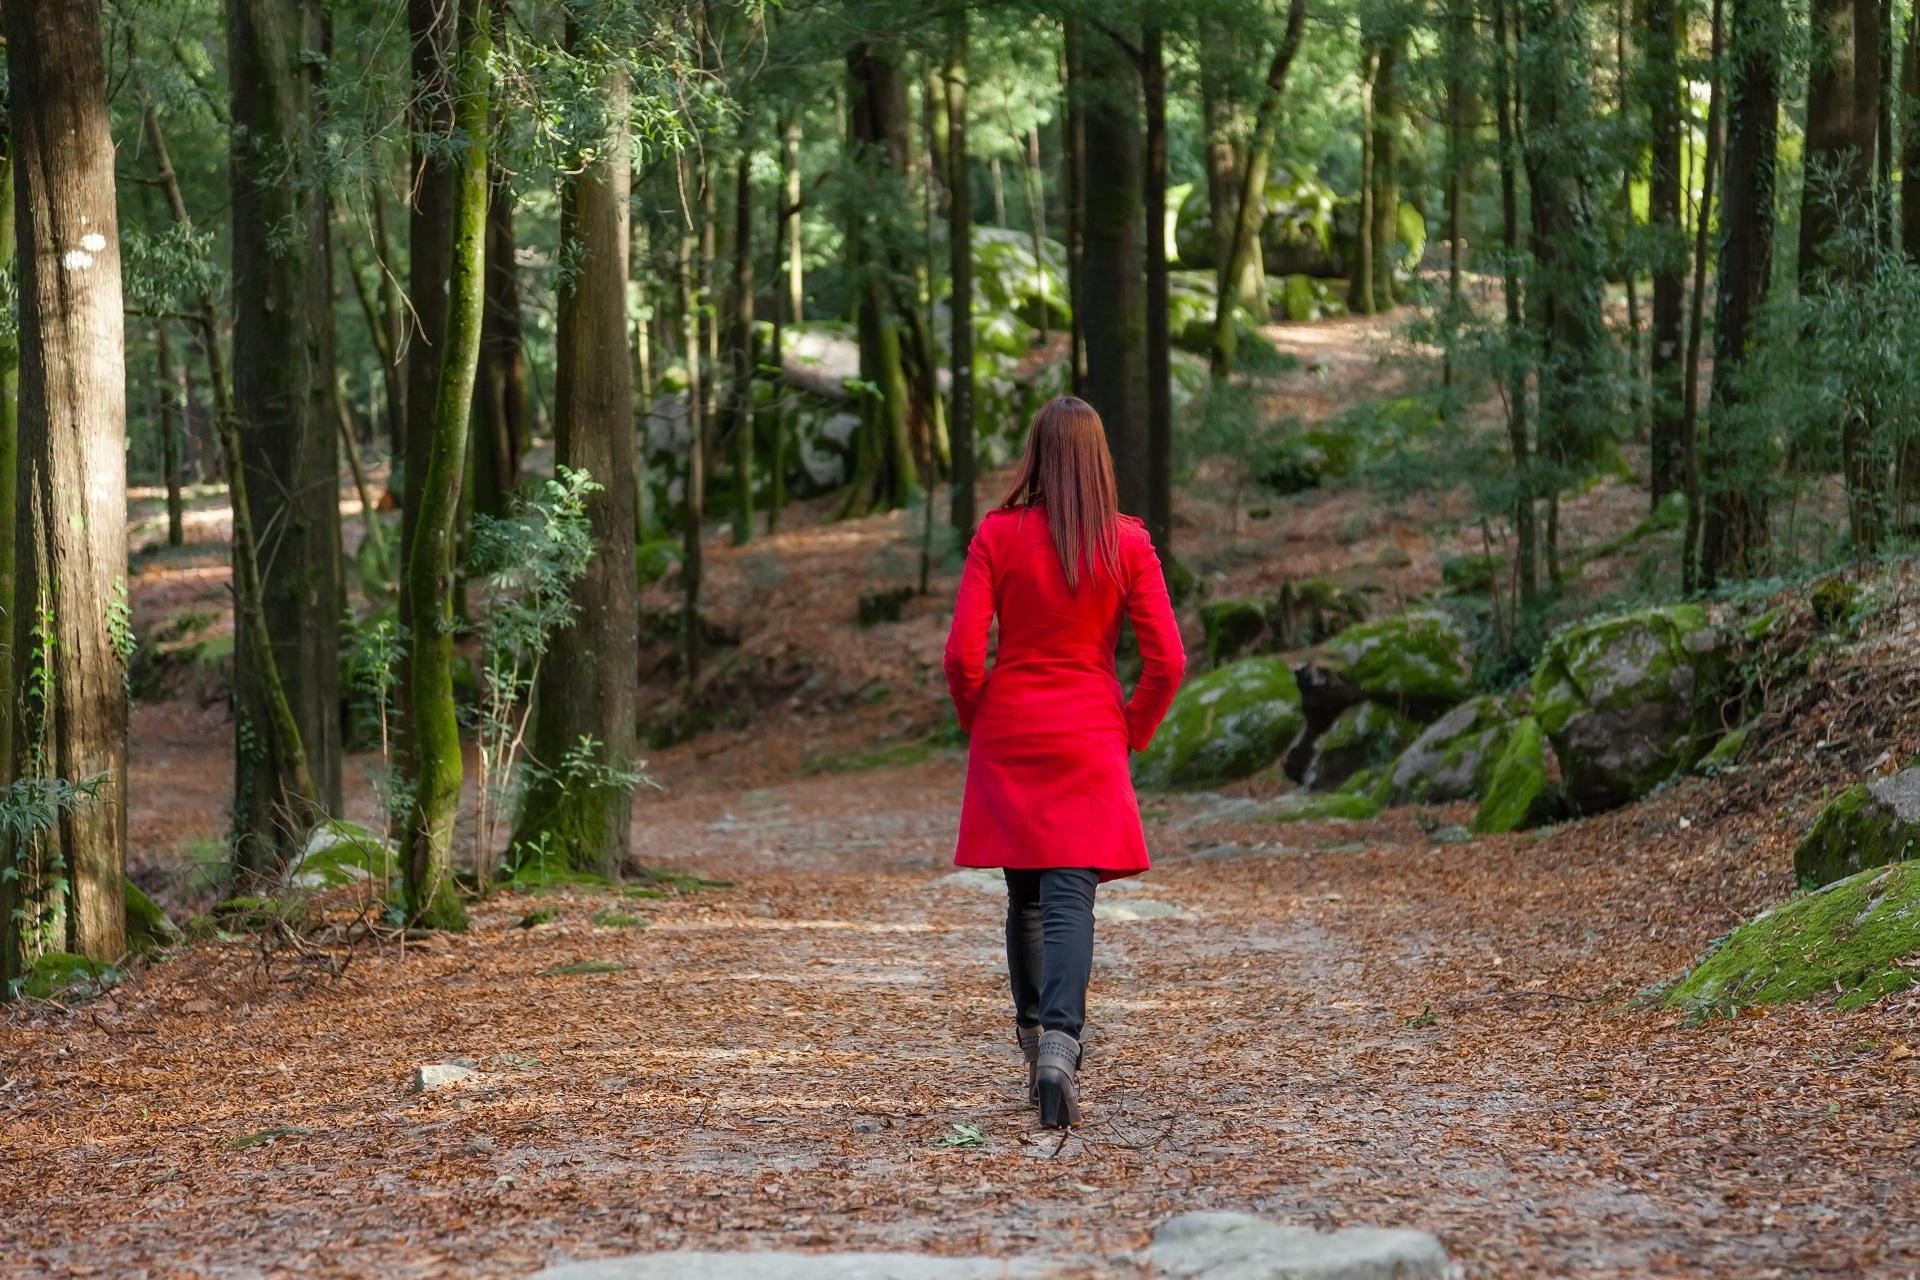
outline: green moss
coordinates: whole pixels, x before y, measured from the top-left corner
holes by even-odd
[[[653,870],[645,873],[647,879],[652,885],[683,894],[695,894],[709,890],[734,888],[734,881],[706,878],[690,873],[668,872]]]
[[[1471,828],[1481,834],[1510,832],[1537,826],[1556,817],[1561,806],[1546,769],[1545,744],[1539,722],[1531,715],[1514,722],[1505,745],[1491,771],[1484,796]]]
[[[65,952],[49,952],[38,957],[17,984],[16,993],[22,997],[45,1000],[87,993],[113,985],[121,976],[118,970],[76,954]]]
[[[647,918],[622,911],[613,906],[608,906],[594,913],[590,918],[592,924],[597,927],[610,928],[643,928],[648,926],[650,922]]]
[[[525,914],[516,923],[517,928],[528,930],[556,921],[559,917],[559,911],[552,907],[541,907]]]
[[[803,764],[803,772],[809,774],[840,774],[866,771],[879,768],[907,766],[924,762],[932,757],[933,749],[926,741],[896,744],[863,752],[833,753],[809,756]]]
[[[635,553],[637,585],[643,589],[662,580],[679,564],[683,550],[678,540],[662,539],[652,539],[637,544]]]
[[[154,900],[128,878],[123,878],[127,944],[130,951],[137,953],[168,947],[181,938],[181,932]]]
[[[1323,646],[1321,662],[1342,676],[1365,697],[1422,718],[1437,716],[1471,695],[1471,670],[1465,638],[1449,617],[1435,611],[1410,611],[1347,628]]]
[[[1355,821],[1371,818],[1379,813],[1382,806],[1372,795],[1343,792],[1313,794],[1295,792],[1281,798],[1275,810],[1266,820],[1277,823],[1332,820]]]
[[[1912,985],[1916,971],[1902,963],[1920,953],[1920,862],[1907,861],[1856,873],[1774,909],[1739,927],[1705,956],[1665,995],[1666,1004],[1704,1012],[1731,1011],[1747,1005],[1832,997],[1841,1009],[1855,1008]]]
[[[1830,629],[1848,618],[1856,605],[1860,592],[1857,584],[1837,575],[1820,580],[1808,595],[1809,603],[1815,620],[1821,627]]]
[[[582,976],[614,973],[623,971],[628,967],[621,963],[603,960],[584,960],[556,966],[540,971],[542,976]]]
[[[1367,767],[1355,772],[1339,789],[1337,794],[1344,796],[1359,796],[1368,798],[1381,807],[1388,805],[1393,795],[1393,768],[1391,764],[1381,764]]]
[[[310,833],[303,851],[288,868],[287,881],[290,887],[323,890],[368,880],[389,881],[400,873],[395,852],[380,835],[361,825],[337,819],[322,823]]]
[[[1750,738],[1755,722],[1749,721],[1722,736],[1695,766],[1697,771],[1710,776],[1736,765]]]
[[[1920,822],[1903,815],[1916,813],[1916,792],[1920,792],[1920,771],[1910,770],[1892,777],[1849,786],[1825,805],[1808,832],[1794,849],[1796,880],[1802,889],[1816,888],[1867,869],[1920,857]]]
[[[1149,787],[1197,786],[1247,776],[1280,758],[1305,726],[1299,688],[1289,667],[1278,658],[1254,657],[1234,662],[1190,681],[1181,689],[1150,747],[1135,760],[1135,780]]]
[[[1419,803],[1447,802],[1484,794],[1489,779],[1506,742],[1511,721],[1503,702],[1490,695],[1481,695],[1456,707],[1420,734],[1397,759],[1393,768],[1393,793],[1397,799]]]
[[[1204,630],[1206,663],[1210,668],[1257,651],[1268,636],[1270,602],[1257,599],[1231,599],[1210,602],[1200,607],[1199,614]]]
[[[1336,789],[1361,770],[1383,767],[1395,759],[1420,730],[1418,724],[1379,702],[1366,701],[1345,709],[1314,743],[1313,755],[1306,774],[1310,786],[1317,790]]]

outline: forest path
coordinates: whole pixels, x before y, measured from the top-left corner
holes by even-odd
[[[341,980],[267,981],[244,945],[201,947],[77,1011],[0,1024],[0,1204],[35,1210],[0,1214],[0,1270],[19,1274],[517,1276],[560,1258],[682,1247],[902,1248],[1066,1257],[1108,1276],[1166,1215],[1194,1207],[1245,1207],[1309,1225],[1390,1224],[1432,1229],[1475,1275],[1734,1275],[1908,1273],[1920,1260],[1920,1180],[1900,1142],[1920,1121],[1915,1077],[1886,1065],[1886,1043],[1912,1031],[1910,1008],[1843,1017],[1793,1009],[1701,1029],[1619,1007],[1635,986],[1671,970],[1711,925],[1660,905],[1700,865],[1643,837],[1675,813],[1582,824],[1586,840],[1467,842],[1436,813],[1357,824],[1272,825],[1266,800],[1206,796],[1147,800],[1156,871],[1101,900],[1139,918],[1101,920],[1085,1125],[1064,1142],[1032,1123],[1007,1019],[995,885],[948,866],[963,762],[952,752],[917,765],[730,787],[713,761],[637,801],[639,855],[648,865],[736,882],[658,901],[603,891],[483,903],[469,933],[359,953]],[[472,1080],[422,1095],[407,1092],[415,1066],[454,1059],[478,1068]],[[608,911],[643,913],[650,928],[593,922]],[[518,928],[541,907],[558,919]]]

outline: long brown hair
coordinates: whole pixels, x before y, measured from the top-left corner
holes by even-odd
[[[1023,456],[1001,506],[1007,508],[1042,506],[1069,588],[1076,589],[1083,571],[1090,577],[1102,571],[1115,583],[1120,580],[1117,517],[1117,486],[1102,419],[1088,403],[1070,395],[1049,400],[1034,416]]]

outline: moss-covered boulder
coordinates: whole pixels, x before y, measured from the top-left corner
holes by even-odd
[[[1827,803],[1794,851],[1795,878],[1803,889],[1816,888],[1873,867],[1920,858],[1920,767],[1849,787]]]
[[[1482,795],[1507,738],[1512,721],[1500,700],[1490,695],[1480,695],[1454,708],[1419,734],[1394,763],[1391,776],[1392,794],[1397,801],[1419,803],[1445,803]]]
[[[121,976],[118,970],[80,955],[66,952],[51,952],[40,955],[16,982],[15,993],[26,998],[46,1000],[93,993],[118,981]]]
[[[1312,755],[1305,772],[1305,784],[1314,791],[1331,791],[1341,788],[1360,771],[1383,766],[1394,760],[1419,731],[1419,725],[1380,702],[1364,701],[1346,710],[1315,740]]]
[[[1524,717],[1514,722],[1486,783],[1485,793],[1472,825],[1474,831],[1488,835],[1532,828],[1553,820],[1561,811],[1561,800],[1553,784],[1546,739],[1536,718]]]
[[[1322,646],[1316,661],[1350,685],[1361,698],[1379,702],[1420,720],[1434,719],[1472,695],[1471,666],[1466,638],[1446,614],[1418,609],[1349,627]]]
[[[1841,1009],[1852,1009],[1911,986],[1920,970],[1911,963],[1920,953],[1920,862],[1910,860],[1861,871],[1770,910],[1731,932],[1667,993],[1666,1004],[1703,1012],[1730,1011],[1746,1005],[1832,997]]]
[[[366,880],[388,881],[399,873],[394,849],[377,834],[362,826],[342,820],[331,820],[314,828],[301,852],[287,868],[287,884],[292,889],[326,890]]]
[[[1685,604],[1649,608],[1570,628],[1551,640],[1532,679],[1533,711],[1550,739],[1564,774],[1567,798],[1577,812],[1595,812],[1634,800],[1699,760],[1722,732],[1720,701],[1730,668],[1725,637],[1702,606]]]
[[[1207,665],[1211,667],[1260,651],[1268,638],[1270,601],[1261,599],[1245,598],[1212,601],[1200,606],[1199,615],[1205,634],[1205,654]]]
[[[1144,786],[1169,787],[1206,785],[1250,775],[1281,757],[1303,728],[1300,692],[1289,667],[1276,657],[1252,657],[1235,662],[1185,683],[1150,746],[1135,760],[1135,779]]]
[[[156,902],[129,878],[122,877],[126,915],[126,934],[128,950],[133,953],[142,953],[170,946],[180,939],[181,931]]]

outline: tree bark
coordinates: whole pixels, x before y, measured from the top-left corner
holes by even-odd
[[[66,807],[46,834],[8,849],[10,875],[0,876],[0,993],[43,953],[65,950],[112,963],[125,951],[126,757],[125,473],[126,401],[120,254],[100,9],[96,0],[6,0],[2,6],[10,87],[19,305],[18,464],[15,545],[18,551],[11,623],[18,683],[12,703],[12,777],[97,783],[93,800]]]
[[[1681,87],[1678,61],[1679,13],[1673,0],[1644,0],[1645,87],[1650,133],[1649,220],[1654,246],[1652,265],[1652,306],[1649,359],[1651,414],[1651,501],[1656,508],[1668,494],[1685,489],[1685,426],[1682,331],[1687,255],[1683,222],[1680,166],[1682,145]]]
[[[1530,608],[1536,603],[1538,586],[1536,502],[1539,484],[1533,457],[1527,363],[1522,356],[1526,346],[1521,277],[1517,183],[1518,151],[1511,68],[1514,54],[1508,36],[1507,0],[1493,0],[1494,38],[1494,83],[1502,221],[1502,287],[1505,315],[1505,337],[1511,351],[1505,387],[1507,430],[1518,492],[1514,503],[1516,592],[1522,607]]]
[[[1138,79],[1132,55],[1109,32],[1088,31],[1083,54],[1087,80],[1085,98],[1086,173],[1101,175],[1085,192],[1085,282],[1083,288],[1088,371],[1088,400],[1103,419],[1118,481],[1120,510],[1145,517],[1149,509],[1150,466],[1147,405],[1142,133]]]
[[[485,305],[474,411],[477,426],[472,433],[474,514],[502,517],[521,481],[521,459],[528,444],[527,382],[514,224],[515,199],[510,176],[495,162],[490,167],[485,276]]]
[[[971,318],[973,295],[971,243],[972,235],[970,159],[967,140],[969,75],[967,12],[961,6],[949,16],[949,41],[943,79],[945,92],[950,290],[949,311],[951,496],[949,518],[963,553],[976,522],[973,393],[973,342]]]
[[[1724,103],[1722,57],[1724,40],[1723,0],[1713,0],[1711,15],[1711,79],[1701,194],[1696,225],[1687,343],[1682,447],[1687,498],[1687,517],[1682,546],[1682,586],[1690,594],[1700,582],[1700,539],[1705,517],[1701,491],[1699,435],[1699,365],[1704,329],[1704,307],[1711,218],[1722,147]]]
[[[1357,241],[1349,284],[1348,309],[1355,314],[1370,314],[1378,308],[1374,281],[1377,264],[1375,207],[1377,187],[1374,177],[1377,135],[1374,125],[1375,104],[1379,81],[1381,54],[1377,46],[1363,47],[1360,83],[1360,104],[1361,108],[1358,194]]]
[[[1727,91],[1729,125],[1722,201],[1712,398],[1713,415],[1701,461],[1706,513],[1701,556],[1701,582],[1710,587],[1724,576],[1751,572],[1767,540],[1767,513],[1763,493],[1752,481],[1753,469],[1767,465],[1735,421],[1741,401],[1740,372],[1751,340],[1754,321],[1767,293],[1772,267],[1780,65],[1778,30],[1783,17],[1779,0],[1734,0],[1729,26],[1730,79]]]
[[[1390,311],[1398,304],[1394,270],[1398,242],[1399,172],[1399,145],[1405,122],[1400,93],[1400,65],[1404,56],[1407,34],[1403,26],[1381,43],[1373,100],[1371,178],[1373,311]]]
[[[414,794],[406,832],[406,895],[409,918],[430,928],[464,928],[466,913],[454,887],[452,868],[453,836],[464,770],[453,690],[453,554],[484,308],[491,35],[484,0],[459,0],[452,122],[462,152],[450,169],[454,182],[449,211],[449,251],[444,339],[434,393],[431,430],[425,432],[426,464],[410,477],[406,495],[418,514],[407,548],[406,580],[413,611],[409,681]]]
[[[182,462],[179,390],[170,346],[168,322],[163,319],[155,322],[156,373],[159,385],[159,415],[162,438],[163,468],[168,526],[167,545],[178,548],[184,544],[182,481]],[[17,394],[12,386],[0,386],[0,396],[9,408],[0,412],[9,412]],[[12,465],[0,465],[0,477],[11,478]],[[11,428],[0,428],[10,441],[13,437]],[[10,243],[0,257],[11,259]],[[17,376],[17,349],[14,345],[14,372]],[[0,484],[7,489],[7,500],[11,499],[11,484]],[[9,448],[11,444],[0,444],[0,454]],[[10,171],[5,180],[7,187],[11,186]],[[11,189],[4,193],[11,205]],[[11,531],[10,521],[1,526]],[[10,223],[6,238],[11,239]]]
[[[705,459],[706,439],[701,367],[701,329],[697,300],[697,230],[683,224],[677,245],[676,274],[687,382],[687,442],[682,484],[683,551],[681,573],[683,588],[683,648],[687,682],[691,687],[699,678],[702,652],[699,604],[703,572],[702,539],[705,516]],[[683,151],[677,160],[682,190],[687,189],[693,169]]]
[[[631,852],[631,787],[606,781],[569,781],[558,773],[561,761],[591,738],[593,760],[619,776],[633,770],[636,751],[638,652],[638,595],[634,569],[635,492],[630,367],[626,352],[630,169],[625,157],[627,84],[624,72],[613,71],[601,85],[610,132],[598,162],[569,180],[562,193],[561,237],[581,269],[569,274],[558,299],[555,405],[555,464],[586,472],[601,486],[586,499],[594,549],[586,573],[574,589],[577,618],[553,636],[538,679],[532,760],[541,768],[531,776],[514,836],[515,845],[545,848],[575,870],[612,878]]]
[[[228,59],[233,91],[231,144],[234,414],[246,484],[233,499],[247,501],[269,654],[261,650],[255,627],[236,627],[234,672],[236,763],[234,805],[236,867],[269,876],[298,853],[317,814],[311,806],[338,813],[342,801],[338,631],[341,594],[338,464],[333,409],[333,362],[326,198],[315,151],[317,70],[302,60],[303,51],[319,47],[319,9],[303,0],[228,0]],[[284,698],[296,739],[290,742],[278,702]]]
[[[1248,146],[1235,213],[1234,235],[1224,279],[1238,279],[1238,268],[1257,245],[1262,202],[1255,197],[1264,191],[1286,78],[1304,35],[1305,0],[1291,0],[1285,32],[1269,66],[1264,94],[1256,116],[1255,132]],[[1211,377],[1216,380],[1224,379],[1230,372],[1234,356],[1234,339],[1231,291],[1222,289],[1217,297],[1211,358]]]
[[[1147,526],[1164,571],[1172,571],[1172,449],[1169,290],[1169,272],[1166,239],[1167,138],[1165,70],[1160,26],[1150,24],[1143,30],[1142,59],[1146,133],[1143,194],[1146,247],[1147,462],[1148,474]]]
[[[1856,41],[1854,26],[1855,0],[1811,0],[1809,63],[1806,120],[1803,150],[1805,174],[1801,195],[1797,271],[1803,290],[1810,286],[1828,265],[1832,241],[1846,211],[1848,155],[1855,141]],[[1741,19],[1737,11],[1734,21],[1737,29]]]
[[[735,186],[735,236],[731,250],[733,262],[732,303],[732,376],[730,380],[732,451],[735,485],[733,544],[742,546],[752,538],[754,506],[754,409],[752,396],[754,316],[754,286],[750,130],[743,117]]]
[[[1902,108],[1900,135],[1901,163],[1900,199],[1900,242],[1908,261],[1920,262],[1920,6],[1916,6],[1910,13],[1902,55],[1900,83]]]
[[[1066,228],[1071,320],[1069,384],[1074,396],[1086,396],[1086,348],[1084,311],[1086,151],[1085,112],[1083,97],[1085,74],[1084,57],[1085,35],[1081,22],[1070,20],[1063,24],[1063,132],[1062,163],[1066,196]]]

